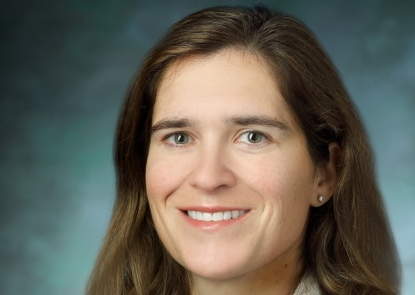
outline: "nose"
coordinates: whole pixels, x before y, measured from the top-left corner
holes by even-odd
[[[189,184],[193,187],[206,192],[211,193],[220,189],[233,186],[236,181],[235,175],[230,166],[230,158],[225,148],[218,146],[214,147],[210,146],[206,147],[200,149],[197,154],[197,159],[190,175],[189,176]]]

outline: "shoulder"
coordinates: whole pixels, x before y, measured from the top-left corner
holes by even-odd
[[[298,286],[295,291],[293,295],[321,295],[321,294],[317,281],[310,275],[305,274],[303,278]]]

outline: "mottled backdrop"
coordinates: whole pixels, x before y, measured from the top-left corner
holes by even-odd
[[[95,259],[109,219],[114,198],[114,176],[112,162],[112,144],[116,120],[121,102],[132,75],[146,52],[160,37],[168,26],[190,12],[208,6],[222,4],[252,4],[252,1],[175,1],[9,0],[2,0],[0,6],[0,139],[0,294],[68,295],[82,294]],[[378,175],[403,265],[403,295],[415,294],[415,32],[415,1],[370,0],[366,1],[298,1],[264,1],[264,3],[299,17],[313,30],[331,55],[360,111],[369,133],[376,154]]]

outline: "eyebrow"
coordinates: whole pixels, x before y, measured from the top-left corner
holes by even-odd
[[[266,126],[275,127],[284,130],[290,130],[290,128],[284,123],[278,120],[265,116],[235,116],[225,119],[225,123],[244,126],[253,125],[262,125]],[[187,118],[179,118],[177,119],[167,118],[158,122],[151,127],[151,134],[159,130],[173,128],[179,128],[190,127],[196,125],[194,120],[191,120]]]
[[[177,128],[181,128],[193,126],[196,125],[194,121],[187,118],[174,119],[170,118],[166,118],[158,122],[154,125],[151,128],[151,133],[153,133],[157,131],[162,129]]]
[[[225,122],[243,126],[252,125],[262,125],[266,126],[275,127],[284,130],[290,130],[290,128],[284,123],[278,120],[265,116],[233,116],[235,117],[230,117],[225,120],[227,121]]]

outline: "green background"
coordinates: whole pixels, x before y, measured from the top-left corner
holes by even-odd
[[[114,198],[114,176],[112,162],[112,142],[119,108],[131,78],[147,50],[157,41],[171,24],[191,12],[209,6],[223,4],[252,5],[250,1],[101,1],[3,0],[0,5],[0,139],[0,295],[20,294],[61,295],[82,294],[95,259],[108,222]],[[339,69],[346,85],[360,111],[376,154],[378,175],[403,265],[403,295],[414,294],[415,286],[415,89],[415,1],[326,1],[298,1],[263,1],[263,3],[298,17],[316,33]]]

